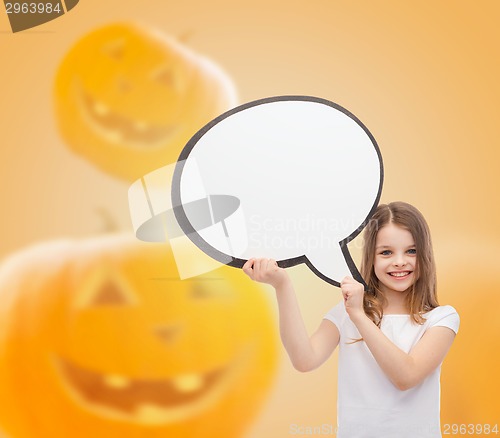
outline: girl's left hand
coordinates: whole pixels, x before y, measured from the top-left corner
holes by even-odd
[[[365,315],[363,306],[364,288],[363,284],[358,282],[352,278],[348,276],[344,278],[340,284],[342,293],[344,298],[344,302],[346,310],[349,316],[353,322],[357,318]]]

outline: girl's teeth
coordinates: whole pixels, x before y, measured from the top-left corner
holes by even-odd
[[[403,272],[401,273],[389,273],[389,275],[397,277],[403,277],[409,275],[409,272]]]

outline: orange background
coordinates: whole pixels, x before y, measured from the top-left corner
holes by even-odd
[[[343,1],[339,0],[287,1],[241,1],[183,2],[163,1],[83,0],[65,16],[28,31],[12,34],[5,13],[0,14],[1,105],[0,110],[0,164],[2,219],[0,257],[34,242],[65,236],[86,236],[105,231],[108,215],[124,231],[131,231],[127,200],[128,184],[107,175],[69,151],[58,134],[54,120],[52,94],[55,71],[66,51],[84,34],[98,26],[120,20],[137,20],[179,38],[194,50],[209,57],[225,69],[237,86],[241,102],[279,94],[305,94],[323,97],[340,104],[357,116],[375,136],[384,158],[385,176],[382,201],[403,200],[416,205],[425,215],[431,227],[437,260],[440,303],[455,305],[462,317],[461,331],[443,367],[442,423],[499,423],[498,406],[499,323],[495,321],[500,302],[497,259],[500,247],[498,188],[500,184],[498,118],[500,63],[500,3],[496,1]],[[332,359],[310,375],[294,371],[283,352],[283,361],[272,393],[247,438],[288,437],[290,425],[313,426],[335,423],[336,381],[336,359]],[[314,331],[324,313],[340,299],[339,291],[318,279],[303,266],[291,269],[307,328]],[[359,260],[358,241],[351,243],[355,260]]]

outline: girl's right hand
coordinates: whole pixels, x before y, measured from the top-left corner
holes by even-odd
[[[260,258],[256,259],[251,257],[244,265],[242,269],[252,280],[269,284],[276,289],[282,285],[288,280],[288,276],[284,269],[279,267],[276,261],[272,259]]]

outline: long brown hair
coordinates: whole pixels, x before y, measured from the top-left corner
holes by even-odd
[[[368,286],[367,291],[364,296],[364,310],[368,317],[379,327],[383,316],[383,307],[388,301],[379,287],[379,282],[374,271],[375,248],[378,231],[387,224],[392,223],[409,231],[412,235],[415,242],[417,264],[416,262],[415,276],[416,280],[406,293],[406,307],[413,321],[421,325],[425,320],[422,315],[438,306],[436,287],[436,270],[429,227],[423,216],[418,209],[405,202],[393,202],[388,204],[382,204],[378,206],[375,213],[369,221],[364,231],[364,243],[361,267],[361,274]]]

